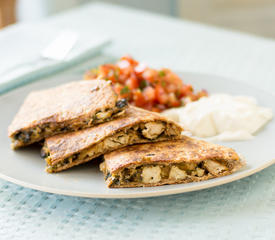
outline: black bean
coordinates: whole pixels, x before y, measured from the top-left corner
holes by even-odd
[[[200,168],[204,169],[204,165],[203,161],[199,163],[198,166]]]
[[[116,107],[120,108],[124,108],[128,103],[126,99],[121,99],[116,102]]]
[[[79,155],[79,153],[77,153],[73,155],[72,160],[78,159],[77,158]]]
[[[68,131],[70,129],[68,127],[64,127],[60,129],[63,133],[63,131]]]
[[[24,132],[23,142],[26,143],[28,143],[31,139],[31,132]]]
[[[42,147],[40,154],[41,158],[46,158],[48,156],[48,152],[47,154],[43,148]]]
[[[111,184],[118,185],[119,185],[120,182],[118,178],[114,178],[116,179],[113,179],[113,183]]]
[[[110,177],[111,177],[111,175],[109,171],[105,177],[105,181],[106,180]]]
[[[14,139],[17,140],[21,138],[22,136],[22,132],[19,132],[14,135]]]
[[[70,158],[65,158],[63,162],[63,164],[68,164],[70,162],[69,159]]]

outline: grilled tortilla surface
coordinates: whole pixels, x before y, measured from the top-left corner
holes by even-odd
[[[140,144],[120,149],[104,155],[104,162],[99,166],[104,173],[107,185],[112,188],[133,187],[146,187],[170,184],[184,183],[200,181],[231,174],[240,168],[245,164],[233,149],[194,139],[183,135],[180,140],[158,142],[154,143]]]
[[[81,81],[73,82],[49,89],[40,91],[36,91],[29,94],[8,129],[9,136],[12,140],[14,148],[25,146],[41,140],[47,137],[60,133],[73,131],[92,126],[96,124],[110,120],[119,113],[122,114],[127,105],[126,100],[118,100],[117,96],[113,90],[110,82],[103,80],[95,80],[91,81]]]
[[[48,164],[47,171],[50,172],[57,172],[88,161],[103,154],[131,144],[168,140],[180,138],[182,128],[174,122],[164,117],[157,113],[150,112],[142,109],[131,106],[125,110],[125,115],[112,121],[101,124],[94,127],[71,133],[57,135],[46,139],[45,144],[42,150],[42,154]]]

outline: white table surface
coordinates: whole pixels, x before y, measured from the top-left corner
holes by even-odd
[[[178,238],[195,239],[275,239],[275,165],[259,173],[239,181],[222,186],[200,191],[172,196],[143,199],[121,200],[84,199],[75,197],[69,197],[45,193],[25,188],[0,180],[0,239],[146,239],[174,239]],[[124,54],[128,53],[154,67],[166,66],[175,70],[210,73],[240,80],[275,93],[275,41],[193,23],[130,9],[103,4],[90,4],[63,14],[53,17],[41,22],[41,26],[51,26],[75,29],[81,28],[99,34],[107,33],[113,37],[113,44],[96,57],[52,77],[69,74],[79,79],[85,70],[98,64],[114,60]],[[0,55],[0,63],[5,57]]]

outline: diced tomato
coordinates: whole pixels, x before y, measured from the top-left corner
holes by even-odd
[[[165,110],[166,109],[168,108],[164,105],[162,104],[156,104],[152,109],[152,111],[157,112],[161,112]]]
[[[142,77],[146,80],[151,83],[155,83],[156,81],[157,71],[153,69],[149,69],[149,68],[147,69],[143,72]]]
[[[108,77],[106,76],[110,75],[110,71],[114,69],[114,67],[110,64],[103,64],[105,65],[101,65],[99,68],[99,72],[102,77]]]
[[[128,79],[126,83],[129,87],[131,90],[136,89],[139,87],[139,83],[138,79],[136,75],[132,73],[130,78]]]
[[[158,101],[161,104],[165,104],[163,105],[167,104],[168,100],[169,99],[167,93],[166,95],[164,88],[159,85],[157,85],[156,88],[156,97]]]
[[[183,86],[183,83],[181,79],[174,73],[169,69],[165,68],[163,68],[158,72],[164,77],[166,82],[169,83],[173,84],[179,87],[179,88]]]
[[[142,93],[143,93],[144,97],[146,100],[147,101],[155,101],[156,97],[156,91],[153,87],[149,86],[145,87]]]
[[[148,67],[144,64],[141,63],[137,65],[134,69],[134,70],[137,75],[141,75],[147,68]]]
[[[138,62],[128,55],[126,55],[120,58],[122,59],[119,60],[124,60],[128,61],[130,65],[132,65],[137,66],[138,64]]]
[[[142,107],[146,102],[146,101],[141,91],[139,89],[135,91],[134,91],[133,95],[134,105],[140,107]]]
[[[196,96],[194,93],[190,93],[188,96],[189,99],[190,97],[191,101],[195,101],[198,100],[197,94]]]
[[[122,85],[118,83],[117,83],[113,85],[113,88],[116,94],[120,95],[121,90],[123,89],[123,85]]]
[[[175,94],[176,93],[170,93],[168,99],[169,97],[169,105],[173,107],[179,107],[181,105],[181,101],[178,99],[177,98]]]
[[[130,65],[130,63],[128,61],[124,60],[120,60],[117,64],[117,65],[120,69],[124,69],[129,67]]]
[[[193,93],[193,87],[190,85],[185,85],[181,88],[181,92],[180,97],[184,97],[189,95]]]
[[[202,97],[208,96],[208,92],[205,90],[203,89],[197,93],[198,99]]]
[[[171,93],[173,93],[177,91],[178,87],[177,85],[171,84],[166,84],[164,87],[166,91],[166,92]]]

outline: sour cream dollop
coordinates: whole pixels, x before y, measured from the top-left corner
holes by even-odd
[[[259,106],[255,98],[246,96],[233,96],[226,94],[214,94],[208,97],[204,97],[195,102],[188,103],[186,106],[167,110],[162,113],[165,116],[180,123],[186,130],[191,132],[195,136],[206,138],[211,137],[211,140],[226,141],[236,141],[252,139],[254,134],[262,128],[266,123],[272,119],[273,115],[271,109],[262,107]]]

